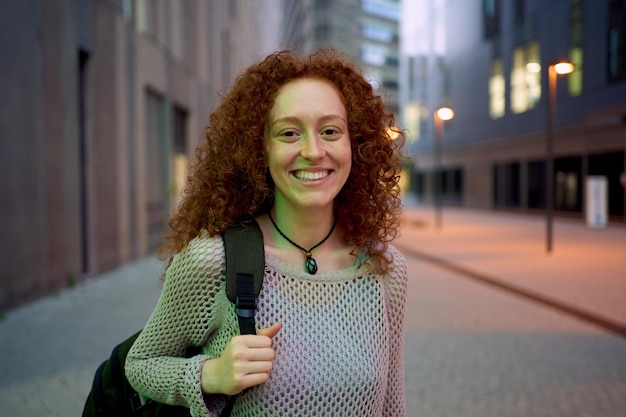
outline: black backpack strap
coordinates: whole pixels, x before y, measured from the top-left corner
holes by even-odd
[[[257,298],[254,292],[254,278],[251,274],[237,272],[236,277],[236,283],[237,293],[235,305],[235,309],[237,316],[240,330],[240,334],[256,334],[256,331],[254,317],[257,307]]]
[[[104,390],[102,382],[103,377],[104,369],[107,364],[107,359],[98,367],[93,380],[92,389],[90,395],[91,398],[88,398],[87,403],[91,400],[93,401],[94,413],[96,417],[102,416],[105,411],[106,403],[104,394]],[[86,410],[83,414],[85,415]]]
[[[262,233],[256,221],[252,221],[239,226],[227,229],[223,236],[225,246],[226,262],[226,292],[229,300],[235,304],[241,334],[256,334],[254,319],[257,304],[256,300],[261,288],[265,269],[265,259]]]
[[[234,303],[240,330],[240,334],[256,334],[254,318],[257,305],[257,298],[262,286],[265,270],[265,260],[263,238],[262,233],[257,222],[253,220],[248,223],[227,229],[223,235],[226,258],[226,292],[230,301]],[[230,416],[233,407],[237,396],[230,396],[220,416]]]

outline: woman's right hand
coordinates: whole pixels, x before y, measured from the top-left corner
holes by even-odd
[[[202,389],[204,394],[215,394],[220,393],[234,396],[247,388],[266,382],[273,367],[274,351],[272,347],[272,338],[277,335],[283,325],[276,323],[269,327],[258,331],[256,335],[240,335],[231,339],[220,358],[205,361],[202,369],[201,380]]]

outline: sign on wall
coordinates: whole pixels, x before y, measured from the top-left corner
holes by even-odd
[[[608,218],[608,181],[606,176],[588,176],[586,180],[586,221],[588,226],[594,228],[602,228],[606,226]]]

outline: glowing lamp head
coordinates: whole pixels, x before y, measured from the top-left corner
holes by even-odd
[[[447,107],[442,107],[438,109],[437,108],[436,113],[437,117],[441,120],[446,121],[453,119],[454,115],[454,111],[451,108]]]
[[[570,62],[559,62],[553,65],[555,73],[562,75],[569,74],[573,72],[575,67],[573,66],[575,65]]]

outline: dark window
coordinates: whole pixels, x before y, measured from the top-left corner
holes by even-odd
[[[145,206],[147,215],[148,245],[149,250],[155,250],[160,244],[167,225],[168,213],[167,199],[168,163],[166,151],[166,139],[164,129],[165,125],[164,96],[147,89],[146,94],[146,153],[145,157],[147,178],[149,178],[147,185]]]
[[[385,59],[385,64],[392,67],[398,67],[399,65],[399,59],[396,57],[390,57],[388,55]]]
[[[577,47],[582,46],[583,38],[583,9],[582,0],[570,0],[570,47]]]
[[[568,157],[566,158],[556,158],[554,165],[554,207],[556,210],[577,212],[582,212],[582,157]]]
[[[517,208],[521,206],[521,174],[520,163],[514,162],[516,163],[500,164],[493,165],[493,203],[495,207],[510,207]]]
[[[455,168],[444,171],[443,196],[443,200],[448,203],[457,205],[463,203],[463,170],[459,168]]]
[[[425,194],[425,180],[426,174],[422,171],[413,172],[412,179],[412,190],[419,199],[424,198]]]
[[[520,207],[520,163],[513,163],[505,165],[505,187],[504,191],[505,197],[505,205],[508,207]]]
[[[626,0],[612,0],[610,4],[609,21],[608,46],[608,77],[609,81],[614,81],[626,78]]]
[[[528,207],[532,209],[541,209],[546,207],[546,177],[546,166],[545,161],[531,161],[528,165]]]
[[[483,10],[484,36],[486,39],[490,39],[500,35],[500,12],[501,14],[500,0],[483,0]]]
[[[172,110],[172,135],[173,149],[174,153],[179,154],[187,154],[187,112],[183,109],[179,107],[174,106]]]
[[[398,81],[394,80],[383,80],[383,88],[388,89],[396,90],[399,88],[399,84]]]

